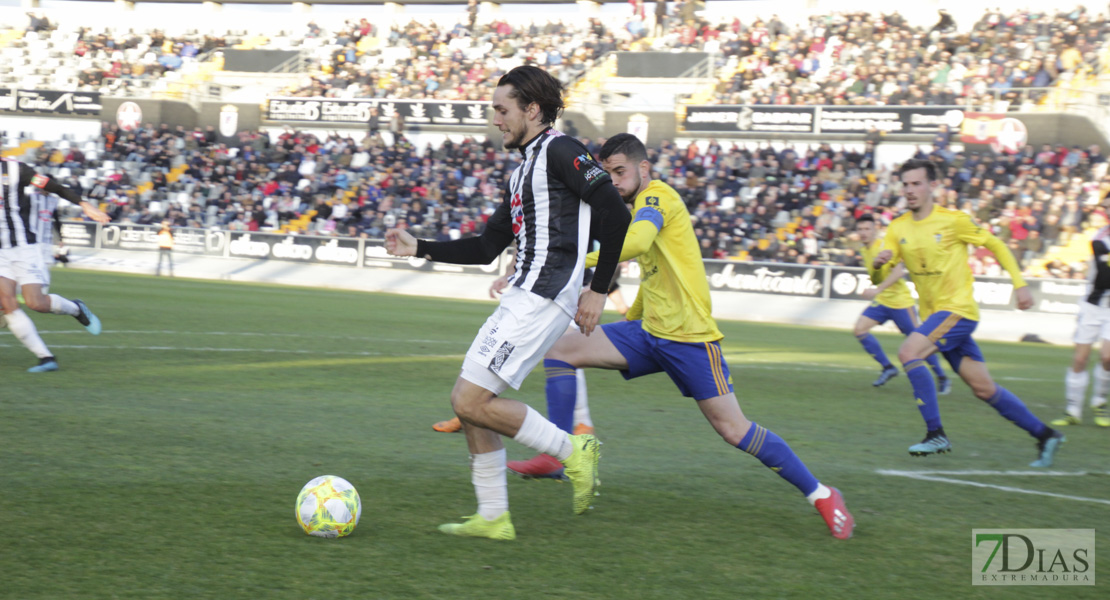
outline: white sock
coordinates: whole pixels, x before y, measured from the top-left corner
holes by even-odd
[[[831,490],[827,487],[820,483],[819,483],[816,490],[807,496],[807,499],[811,505],[815,505],[816,501],[831,497]]]
[[[574,424],[584,424],[592,427],[593,423],[590,414],[588,403],[588,396],[584,369],[576,369],[576,381],[577,387],[576,400],[574,414]]]
[[[526,416],[514,440],[536,451],[548,454],[561,461],[569,457],[573,450],[568,434],[549,421],[528,405]]]
[[[508,510],[508,498],[506,468],[506,452],[503,448],[493,452],[471,455],[472,482],[478,503],[478,515],[487,520],[493,520]]]
[[[1094,392],[1091,401],[1091,407],[1098,406],[1106,403],[1106,397],[1108,389],[1110,389],[1110,371],[1106,371],[1101,364],[1095,365],[1095,381]]]
[[[1065,382],[1066,392],[1066,413],[1074,417],[1082,418],[1082,408],[1089,380],[1089,372],[1086,370],[1076,373],[1069,367],[1066,372]]]
[[[49,294],[50,304],[50,312],[53,314],[74,316],[75,317],[80,314],[80,308],[75,302],[55,294]]]
[[[38,334],[34,324],[30,318],[20,309],[6,315],[8,327],[17,339],[39,358],[44,358],[52,356],[45,344]]]

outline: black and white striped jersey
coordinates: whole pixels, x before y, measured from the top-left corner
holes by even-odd
[[[36,192],[43,195],[55,194],[75,203],[81,203],[80,196],[73,190],[59,183],[49,176],[38,174],[29,166],[13,159],[3,158],[0,162],[0,221],[0,249],[8,249],[14,247],[38,243],[41,230],[46,227],[49,236],[50,214],[45,215],[45,222],[40,217],[32,197]]]
[[[1087,281],[1087,302],[1099,306],[1110,306],[1110,227],[1102,227],[1091,240],[1092,258],[1089,265]]]
[[[44,193],[32,187],[29,196],[31,215],[29,226],[39,244],[53,245],[54,221],[54,213],[59,203],[59,197],[53,194]]]
[[[503,203],[491,218],[507,219],[517,244],[516,269],[510,284],[558,302],[572,314],[576,309],[584,268],[584,251],[590,244],[591,207],[583,201],[596,185],[609,180],[608,174],[602,169],[579,141],[549,128],[522,148],[523,161],[510,176]]]
[[[572,316],[576,313],[592,225],[594,235],[601,244],[592,291],[605,295],[616,271],[624,238],[631,219],[628,209],[608,175],[579,141],[548,127],[526,143],[521,150],[523,161],[511,174],[501,203],[490,217],[481,236],[445,242],[417,240],[416,255],[432,260],[462,264],[488,264],[513,242],[517,245],[515,269],[509,284],[553,301]]]

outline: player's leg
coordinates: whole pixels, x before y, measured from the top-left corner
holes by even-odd
[[[546,381],[545,387],[548,409],[548,418],[558,426],[568,432],[572,431],[574,424],[574,414],[578,392],[577,370],[587,368],[622,369],[627,368],[627,362],[609,338],[604,327],[596,328],[592,335],[586,336],[576,328],[568,329],[551,348],[544,358]]]
[[[870,333],[871,329],[887,320],[883,310],[884,306],[875,304],[867,308],[858,318],[854,328],[853,333],[864,349],[882,368],[880,376],[873,382],[873,386],[881,386],[897,375],[898,371],[890,362],[877,339]]]
[[[926,362],[935,375],[938,395],[947,395],[951,393],[952,387],[951,381],[940,364],[940,357],[938,353],[934,353],[926,358]],[[916,307],[912,306],[907,308],[897,310],[893,317],[896,325],[904,335],[910,335],[920,324]]]
[[[1096,379],[1095,392],[1091,399],[1091,403],[1095,424],[1100,427],[1110,427],[1110,407],[1107,402],[1107,392],[1110,388],[1110,339],[1103,337],[1100,341],[1100,350],[1099,355],[1100,363],[1095,370]]]
[[[556,458],[563,464],[574,488],[574,510],[579,515],[587,510],[597,485],[597,464],[600,453],[596,440],[592,435],[574,436],[558,427],[527,405],[500,396],[508,387],[519,388],[528,374],[566,331],[571,317],[553,302],[533,295],[513,287],[502,296],[502,304],[482,327],[467,353],[461,375],[452,393],[452,408],[467,427],[484,428],[509,437],[528,447]],[[493,445],[472,445],[471,452],[497,451]]]
[[[574,434],[594,434],[595,432],[588,402],[588,391],[584,369],[576,369],[575,373],[576,377],[576,392],[574,412]]]
[[[1065,393],[1066,403],[1064,416],[1052,421],[1051,426],[1066,426],[1079,425],[1081,422],[1083,406],[1090,377],[1088,366],[1092,346],[1092,342],[1082,343],[1077,341],[1074,347],[1072,364],[1066,369],[1065,380]],[[1077,330],[1077,339],[1080,334]]]
[[[971,388],[976,397],[988,403],[1000,414],[1027,432],[1037,440],[1039,457],[1029,466],[1036,467],[1051,467],[1056,452],[1065,439],[1063,435],[1046,424],[1033,414],[1019,398],[1010,391],[994,382],[974,341],[969,338],[958,350],[962,357],[959,362],[958,371],[960,376]]]
[[[12,270],[15,274],[26,305],[35,312],[73,316],[89,331],[95,335],[100,333],[100,321],[80,300],[70,300],[56,294],[49,294],[50,275],[44,259],[44,251],[48,248],[41,244],[34,244],[13,249]]]
[[[615,323],[596,328],[590,336],[585,336],[576,328],[569,328],[544,356],[545,383],[548,417],[556,426],[568,433],[573,433],[575,412],[578,399],[578,370],[584,368],[627,369],[627,362],[606,333],[619,324],[619,328],[640,327],[640,321],[635,321],[632,326]],[[511,461],[508,468],[514,473],[526,478],[541,478],[564,479],[563,464],[551,456],[542,454],[524,461]]]
[[[927,433],[922,442],[912,445],[909,449],[910,454],[916,456],[945,453],[951,451],[951,446],[944,432],[939,410],[936,382],[927,366],[926,359],[938,350],[936,340],[948,334],[955,324],[962,320],[956,315],[943,311],[930,316],[916,331],[906,337],[899,350],[899,358],[910,381],[918,409],[926,425]]]
[[[13,335],[39,359],[39,363],[27,370],[31,372],[46,372],[58,370],[58,363],[39,335],[33,322],[19,307],[16,297],[16,281],[7,277],[0,277],[0,307],[3,311],[6,324]]]

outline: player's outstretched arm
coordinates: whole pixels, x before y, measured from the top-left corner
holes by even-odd
[[[395,256],[407,257],[416,255],[417,247],[417,242],[416,238],[406,231],[401,229],[391,229],[386,231],[385,236],[385,248],[388,253]]]
[[[111,219],[107,214],[89,202],[82,200],[80,205],[85,215],[89,218],[100,223],[108,223]]]
[[[1015,288],[1015,296],[1018,309],[1023,310],[1031,308],[1034,303],[1030,289],[1022,274],[1021,269],[1016,259],[1005,243],[986,230],[973,223],[969,217],[957,222],[958,238],[962,241],[987,248],[995,257],[999,264],[1010,276]]]

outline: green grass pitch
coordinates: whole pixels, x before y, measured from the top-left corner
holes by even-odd
[[[70,317],[31,315],[63,366],[57,373],[27,374],[35,359],[5,330],[0,338],[0,515],[5,525],[0,550],[0,598],[387,598],[484,599],[987,598],[1105,598],[1110,513],[1110,429],[1071,428],[1055,469],[1092,474],[1060,477],[1001,474],[941,476],[1011,489],[881,475],[878,471],[1026,471],[1035,454],[1034,441],[958,385],[940,404],[954,452],[943,457],[911,458],[906,450],[924,431],[904,375],[877,390],[869,385],[879,371],[845,326],[843,331],[724,321],[724,349],[745,414],[783,437],[822,482],[840,487],[857,521],[856,536],[845,543],[832,539],[821,519],[796,490],[749,456],[722,443],[697,410],[662,374],[626,383],[616,372],[588,372],[590,403],[603,446],[601,495],[587,516],[572,516],[569,485],[509,480],[511,509],[519,538],[512,542],[452,538],[438,533],[435,526],[475,512],[463,436],[434,433],[430,424],[450,416],[448,396],[466,347],[494,304],[362,293],[55,270],[55,291],[85,300],[101,317],[105,332],[92,338]],[[972,528],[1099,528],[1099,587],[1002,588],[970,586]],[[1063,375],[1071,350],[1043,345],[982,343],[992,373],[1046,420],[1062,411]],[[304,536],[294,520],[293,503],[302,484],[322,473],[341,475],[358,487],[364,507],[361,523],[349,539],[327,540]],[[515,397],[544,411],[543,373],[534,373]],[[530,451],[508,440],[509,459],[528,458]],[[895,354],[899,336],[879,334],[887,353]]]

